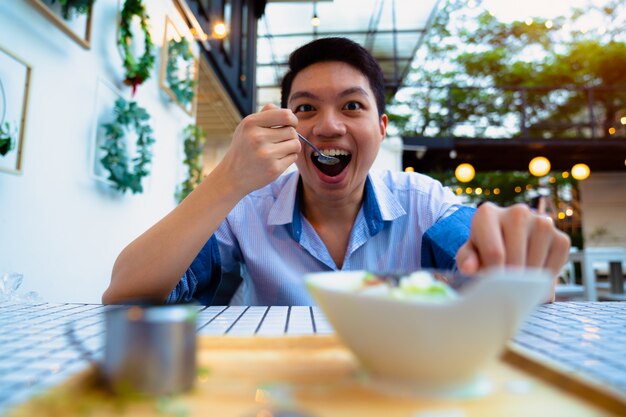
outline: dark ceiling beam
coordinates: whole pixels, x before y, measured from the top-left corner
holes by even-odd
[[[456,138],[430,138],[404,137],[403,166],[411,166],[418,172],[453,169],[459,164],[464,162],[471,163],[477,171],[526,171],[530,160],[536,156],[543,156],[549,159],[553,170],[562,171],[570,170],[575,163],[586,163],[592,171],[626,171],[626,138],[578,139],[557,138],[551,139],[494,139],[480,138],[476,139]],[[455,157],[451,159],[451,151],[455,152]]]
[[[358,31],[340,31],[318,32],[317,37],[334,36],[366,35],[367,35],[371,32],[363,29]],[[266,39],[286,38],[291,37],[305,37],[312,36],[312,32],[302,32],[298,33],[272,34],[260,35],[259,38]],[[425,28],[417,28],[415,29],[398,29],[395,31],[399,34],[425,33]],[[385,34],[393,34],[394,30],[376,30],[376,35]]]
[[[376,58],[376,61],[381,62],[393,62],[397,60],[398,61],[412,61],[413,57],[405,56],[401,56],[394,59],[393,57],[386,57]],[[274,63],[270,62],[266,62],[264,63],[256,63],[257,67],[278,66],[285,66],[285,67],[289,64],[286,62],[278,62]]]
[[[399,88],[405,86],[402,84],[396,83],[386,80],[385,84],[385,88],[389,90],[396,90]],[[279,84],[266,84],[264,85],[257,85],[257,89],[260,89],[279,88],[282,86]]]

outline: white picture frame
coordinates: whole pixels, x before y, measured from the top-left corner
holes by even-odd
[[[79,45],[85,49],[90,49],[91,22],[93,10],[93,5],[86,15],[75,16],[70,19],[63,18],[60,9],[60,4],[57,2],[53,3],[49,0],[30,0],[30,2],[38,11],[63,32]]]
[[[22,175],[23,169],[24,145],[29,93],[31,80],[31,66],[10,51],[0,46],[0,87],[0,124],[9,123],[12,140],[10,149],[6,155],[0,155],[0,172]]]
[[[108,179],[109,173],[103,166],[100,160],[104,157],[105,153],[101,148],[104,144],[106,140],[106,133],[103,125],[114,121],[115,115],[114,110],[116,101],[121,98],[127,101],[135,101],[124,92],[109,81],[103,78],[98,78],[96,88],[93,117],[92,137],[90,155],[90,176],[95,182],[105,186],[112,191],[119,192],[113,188],[117,185],[112,181]],[[125,143],[127,154],[132,158],[136,153],[136,134],[130,131],[130,137],[125,137]],[[142,179],[143,193],[150,192],[152,174]]]
[[[198,91],[198,84],[199,62],[197,53],[192,46],[196,44],[195,40],[190,35],[186,35],[182,33],[170,17],[166,15],[163,40],[163,44],[161,50],[161,62],[159,78],[159,84],[161,88],[167,95],[171,101],[175,103],[189,115],[193,117],[195,115]],[[181,68],[180,80],[184,79],[184,74],[188,69],[192,75],[192,79],[195,84],[193,87],[193,97],[189,103],[183,103],[177,96],[171,87],[167,75],[167,70],[169,59],[169,46],[172,41],[179,41],[185,37],[189,45],[189,52],[193,57],[190,68]],[[185,61],[180,60],[183,66]]]

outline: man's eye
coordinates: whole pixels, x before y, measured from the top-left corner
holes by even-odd
[[[358,110],[362,109],[362,105],[359,102],[353,101],[346,103],[344,107],[347,110]]]
[[[312,105],[306,104],[297,105],[294,112],[304,112],[313,111],[314,109]]]

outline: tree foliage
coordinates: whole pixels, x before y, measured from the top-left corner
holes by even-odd
[[[444,2],[432,26],[414,67],[408,78],[408,87],[402,90],[390,107],[390,120],[403,136],[440,137],[445,136],[498,138],[526,137],[551,139],[588,137],[626,136],[626,128],[619,121],[626,115],[626,35],[624,31],[626,0],[608,0],[601,6],[590,5],[581,9],[574,9],[568,16],[550,19],[538,17],[521,21],[503,22],[481,7],[469,8],[466,0],[449,0]],[[451,172],[440,173],[446,184],[454,184]],[[506,189],[514,189],[518,174],[508,176],[512,185]],[[525,184],[533,183],[530,174],[518,173],[526,178]],[[522,197],[512,196],[504,203],[517,201]],[[475,181],[488,181],[488,177],[478,176]],[[493,193],[490,198],[482,194],[481,199],[495,199]]]
[[[420,52],[419,64],[409,75],[409,86],[392,107],[395,113],[404,114],[409,107],[413,112],[410,116],[398,121],[397,126],[403,133],[421,136],[438,136],[448,134],[459,136],[475,136],[480,134],[502,138],[504,126],[508,131],[508,136],[523,135],[520,113],[525,110],[526,126],[534,137],[580,136],[580,132],[561,128],[548,129],[548,125],[586,123],[588,99],[586,88],[600,88],[592,98],[596,120],[604,135],[615,122],[615,114],[626,101],[626,36],[621,30],[625,17],[618,14],[619,6],[626,6],[626,0],[610,0],[604,7],[573,11],[569,18],[560,17],[552,20],[537,18],[527,21],[502,22],[485,10],[468,9],[464,0],[447,0],[436,18],[424,47]],[[596,20],[605,21],[604,25],[591,30],[581,31],[576,23],[590,13],[591,9],[597,12]]]

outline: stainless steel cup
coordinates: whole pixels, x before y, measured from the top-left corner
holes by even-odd
[[[197,307],[189,305],[174,305],[172,306],[128,306],[112,308],[106,312],[106,338],[104,359],[100,366],[109,385],[117,392],[137,392],[154,395],[172,394],[192,389],[196,375],[196,325]]]

